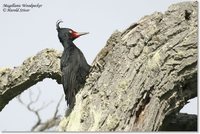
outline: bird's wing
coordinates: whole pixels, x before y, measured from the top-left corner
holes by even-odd
[[[75,87],[77,83],[76,78],[76,74],[72,72],[71,68],[73,67],[69,64],[69,65],[64,66],[62,70],[62,81],[64,89],[65,94],[65,98],[66,98],[68,104],[70,105],[74,103],[75,89]]]
[[[83,85],[85,82],[86,76],[88,75],[90,67],[87,63],[87,62],[82,52],[78,49],[76,50],[80,52],[78,52],[79,54],[78,65],[79,67],[77,71],[77,77],[76,75],[77,79],[77,81],[81,84],[79,85]]]
[[[65,97],[69,106],[72,106],[74,104],[76,91],[75,89],[76,89],[78,84],[77,81],[76,76],[78,68],[77,63],[77,59],[75,55],[75,53],[71,53],[70,55],[66,54],[67,55],[63,55],[63,57],[61,61],[62,80],[64,90],[65,94]]]
[[[61,59],[61,65],[62,77],[62,81],[66,98],[67,102],[70,105],[68,106],[73,106],[75,102],[75,96],[76,94],[85,82],[86,75],[88,74],[90,67],[87,63],[85,58],[81,51],[76,47],[67,50],[70,55],[65,52]]]

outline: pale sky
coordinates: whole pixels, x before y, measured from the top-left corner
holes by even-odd
[[[136,22],[145,15],[149,15],[156,11],[165,12],[170,4],[184,1],[182,0],[140,0],[138,1],[132,0],[60,0],[52,1],[48,0],[0,0],[0,18],[1,22],[0,29],[0,67],[12,67],[21,65],[24,60],[29,57],[46,48],[53,48],[62,51],[63,48],[58,39],[55,25],[57,20],[61,19],[65,22],[60,26],[71,28],[79,32],[89,32],[91,33],[76,40],[75,43],[83,52],[89,64],[91,64],[98,52],[104,47],[109,36],[116,30],[123,30],[133,23]],[[34,123],[36,117],[14,99],[0,112],[0,130],[15,131],[28,131]],[[30,88],[32,91],[37,93],[37,89],[41,89],[42,94],[39,102],[36,107],[43,103],[47,103],[51,101],[55,102],[42,112],[42,118],[47,119],[54,112],[54,108],[56,103],[59,99],[63,92],[62,86],[57,84],[54,80],[46,79]],[[30,12],[18,13],[3,12],[3,4],[13,4],[11,3],[20,4],[38,4],[36,3],[42,4],[42,8],[33,8]],[[182,111],[197,114],[197,99],[193,99]],[[25,91],[22,96],[26,102],[28,100],[28,91]],[[60,108],[62,114],[66,108],[64,100]]]

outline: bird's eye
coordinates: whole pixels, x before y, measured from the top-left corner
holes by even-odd
[[[72,30],[69,30],[69,33],[73,33]]]

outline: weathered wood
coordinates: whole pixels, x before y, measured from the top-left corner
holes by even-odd
[[[197,96],[197,29],[198,25],[197,16],[197,2],[183,2],[170,6],[168,10],[164,13],[155,12],[154,14],[146,16],[122,32],[117,31],[111,36],[106,45],[97,56],[93,63],[91,72],[84,87],[76,96],[76,104],[70,115],[61,121],[60,126],[60,131],[159,131],[163,126],[163,121],[168,117],[177,113],[186,104],[187,100]],[[46,49],[39,53],[35,56],[28,59],[19,67],[12,69],[0,69],[0,111],[13,98],[31,86],[46,78],[51,78],[56,79],[60,84],[60,53],[54,50]]]
[[[180,114],[172,115],[171,115],[165,118],[165,121],[164,119],[163,124],[159,131],[197,131],[197,115],[192,115],[184,113],[178,113]]]
[[[42,79],[49,78],[56,79],[59,84],[60,82],[61,77],[60,66],[60,61],[61,53],[55,50],[51,49],[45,49],[37,54],[36,56],[31,57],[24,61],[22,65],[18,67],[14,67],[13,69],[7,68],[1,68],[0,71],[0,111],[2,110],[9,101],[25,90],[32,86],[38,82],[44,80]]]
[[[76,105],[70,115],[62,120],[60,124],[61,131],[146,131],[158,131],[162,124],[162,123],[166,116],[176,113],[183,107],[187,100],[197,96],[197,9],[197,2],[184,2],[170,6],[168,10],[164,14],[157,12],[151,15],[146,16],[123,32],[116,32],[111,36],[106,45],[95,59],[93,69],[84,88],[80,91],[76,97]]]

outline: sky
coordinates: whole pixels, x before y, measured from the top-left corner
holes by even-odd
[[[89,64],[91,64],[98,52],[104,47],[109,36],[116,30],[123,30],[133,23],[138,21],[143,16],[152,14],[154,11],[162,12],[166,11],[169,5],[183,1],[184,0],[140,0],[138,1],[130,0],[58,0],[54,1],[46,0],[0,0],[0,18],[1,22],[0,29],[0,68],[20,66],[25,59],[36,54],[40,51],[46,48],[53,48],[62,51],[63,48],[58,39],[55,25],[57,20],[61,19],[65,22],[61,24],[61,27],[68,27],[79,32],[90,32],[89,35],[81,37],[74,42],[83,52]],[[15,97],[0,113],[0,131],[29,131],[36,121],[35,115],[28,111],[24,106],[20,104]],[[63,91],[62,86],[57,84],[54,80],[49,79],[45,79],[24,92],[20,95],[27,104],[29,100],[28,95],[31,90],[35,96],[40,89],[41,95],[39,102],[34,105],[35,108],[40,107],[43,103],[47,104],[52,102],[45,110],[41,111],[42,118],[47,119],[52,116],[55,109],[56,104],[62,95]],[[40,4],[43,6],[39,8],[31,8],[29,12],[3,12],[4,4],[14,4]],[[182,109],[182,112],[197,114],[197,99],[194,99]],[[63,114],[66,109],[66,104],[63,99],[60,109],[60,113]]]

